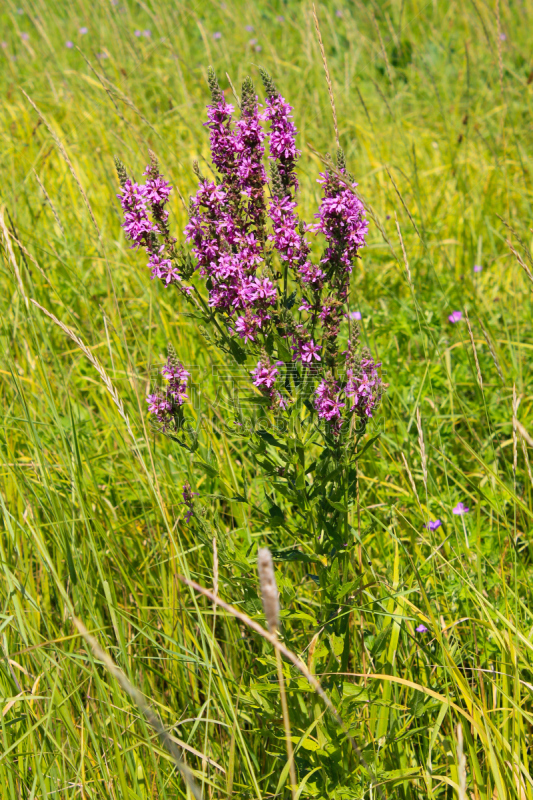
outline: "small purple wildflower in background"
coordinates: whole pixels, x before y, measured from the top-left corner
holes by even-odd
[[[65,45],[68,49],[72,49],[74,46],[73,42],[69,40],[67,41],[66,41]]]
[[[433,531],[439,528],[442,524],[440,519],[436,519],[438,520],[429,520],[424,527],[428,530]]]
[[[415,631],[418,633],[424,633],[428,631],[428,629],[425,625],[421,624],[420,624],[416,627]]]
[[[473,270],[476,274],[477,273],[481,272],[483,268],[482,265],[474,265]]]
[[[79,33],[82,35],[84,35],[88,33],[88,28],[84,26],[79,29]]]
[[[458,322],[462,319],[462,311],[457,310],[452,312],[448,317],[449,322],[453,324],[457,323]]]
[[[285,21],[285,17],[282,15],[278,15],[276,18],[276,19],[279,23],[283,23]]]
[[[461,501],[459,502],[458,502],[457,506],[452,509],[452,513],[455,515],[463,515],[467,513],[469,513],[470,509]]]
[[[251,39],[250,39],[248,43],[251,46],[255,46],[253,45],[257,44],[257,39],[255,38]]]
[[[336,17],[341,18],[343,17],[343,12],[341,9],[337,9],[335,12]]]
[[[140,30],[136,30],[135,29],[134,34],[136,37],[140,37],[141,36],[141,32]]]
[[[360,311],[351,311],[353,312],[349,312],[349,318],[355,320],[360,320],[362,319],[362,315]]]
[[[505,33],[501,33],[500,36],[500,40],[502,41],[506,41],[507,37]]]
[[[1,42],[1,46],[3,49],[7,49],[8,46],[7,42],[3,41]]]
[[[108,54],[104,52],[100,53],[97,53],[96,56],[99,59],[103,59],[108,58]]]
[[[222,33],[218,31],[217,31],[213,33],[212,37],[214,40],[218,40],[222,37]]]
[[[251,25],[248,25],[244,27],[247,32],[252,32],[254,31],[254,27]]]
[[[262,50],[262,46],[258,44],[254,48],[256,52],[261,52]]]
[[[26,41],[29,40],[29,34],[26,32],[22,32],[21,35],[22,40]]]
[[[148,29],[143,31],[143,36],[147,38],[150,38],[151,36],[151,30]]]

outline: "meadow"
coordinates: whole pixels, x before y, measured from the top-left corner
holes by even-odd
[[[204,798],[364,800],[532,800],[533,647],[532,304],[532,109],[531,0],[327,0],[316,7],[330,74],[341,143],[367,209],[370,233],[351,281],[350,308],[360,313],[361,336],[381,362],[388,389],[360,447],[356,487],[345,503],[347,547],[315,556],[309,523],[257,468],[257,448],[235,430],[228,365],[176,291],[150,279],[144,255],[131,249],[122,227],[114,155],[140,178],[152,149],[175,189],[170,202],[172,229],[181,233],[197,180],[191,163],[209,158],[205,114],[208,66],[212,64],[229,99],[248,74],[264,98],[258,69],[266,68],[292,107],[298,128],[300,205],[307,220],[317,211],[324,158],[336,148],[330,99],[310,4],[293,0],[242,2],[4,0],[0,8],[0,307],[1,311],[0,548],[0,797],[12,800],[31,798]],[[296,776],[291,785],[274,645],[246,622],[265,625],[257,572],[257,548],[267,545],[274,555],[282,618],[281,642],[304,662],[344,721],[342,727],[303,674],[285,656],[283,664]],[[169,342],[191,370],[195,399],[187,408],[198,434],[193,452],[153,429],[145,399],[164,361]],[[283,454],[267,436],[260,455],[283,468]],[[241,619],[190,586],[192,580],[241,612]],[[185,481],[196,494],[192,520],[182,499]],[[164,730],[155,730],[145,704],[160,718]],[[108,656],[93,648],[86,629]]]

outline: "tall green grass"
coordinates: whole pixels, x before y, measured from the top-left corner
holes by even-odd
[[[76,2],[7,0],[1,8],[0,196],[3,219],[1,277],[1,457],[0,796],[7,798],[186,798],[182,776],[131,698],[86,647],[71,619],[77,615],[156,711],[178,744],[206,797],[266,798],[289,795],[287,759],[273,646],[179,582],[179,575],[213,586],[213,536],[218,543],[219,595],[256,620],[263,621],[255,565],[258,544],[277,550],[284,643],[304,659],[338,708],[365,761],[359,759],[308,683],[286,662],[284,670],[298,777],[297,798],[450,798],[463,796],[456,726],[462,725],[468,799],[533,800],[530,763],[533,710],[532,502],[531,282],[509,249],[507,238],[531,269],[531,100],[533,69],[530,46],[532,2],[327,2],[317,7],[337,105],[341,143],[375,219],[352,286],[352,307],[361,311],[363,336],[381,360],[390,386],[378,419],[382,433],[360,462],[359,503],[351,497],[350,522],[360,535],[351,543],[339,614],[349,618],[344,639],[331,632],[314,578],[319,566],[282,557],[292,548],[308,553],[310,532],[303,525],[297,542],[265,524],[265,487],[244,444],[227,432],[228,410],[214,404],[223,364],[172,291],[150,282],[143,257],[129,249],[119,225],[114,153],[139,177],[152,147],[176,187],[171,206],[176,231],[186,224],[185,204],[194,187],[191,159],[208,157],[204,116],[207,64],[235,85],[264,65],[293,106],[301,135],[301,204],[308,220],[317,209],[319,157],[335,147],[327,89],[310,9],[305,3]],[[190,411],[203,426],[193,457],[150,429],[143,398],[170,341],[195,374],[202,400]],[[199,495],[203,524],[187,527],[180,494],[185,479]],[[38,302],[80,338],[89,355],[30,300]],[[463,518],[451,513],[459,500],[471,508]],[[423,527],[429,518],[444,522],[433,533]],[[464,310],[461,323],[447,322],[452,310]]]

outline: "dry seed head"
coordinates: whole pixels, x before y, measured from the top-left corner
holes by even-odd
[[[274,633],[279,627],[279,603],[278,592],[275,577],[272,556],[268,548],[260,548],[258,552],[258,569],[262,603],[269,631]]]
[[[459,723],[456,730],[457,740],[457,758],[458,764],[459,796],[459,800],[467,800],[466,783],[466,759],[464,754],[462,725]]]

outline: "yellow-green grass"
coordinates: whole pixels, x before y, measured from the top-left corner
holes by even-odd
[[[257,545],[310,551],[309,530],[290,541],[284,528],[265,527],[265,487],[244,442],[226,431],[229,409],[210,406],[220,385],[213,373],[225,364],[210,348],[176,292],[151,282],[143,255],[130,249],[121,232],[113,154],[139,178],[153,148],[174,185],[171,221],[180,238],[186,219],[184,204],[196,185],[191,160],[209,156],[204,121],[207,66],[212,63],[225,87],[265,66],[293,107],[300,132],[301,207],[307,220],[317,211],[320,155],[335,150],[332,112],[308,3],[217,3],[6,2],[1,8],[0,196],[4,222],[0,303],[2,319],[1,546],[1,797],[171,798],[188,796],[183,780],[135,705],[90,653],[70,619],[75,612],[152,704],[173,736],[188,746],[184,754],[207,798],[290,796],[275,656],[271,646],[182,586],[178,574],[213,585],[212,537],[218,539],[220,595],[262,622],[254,562]],[[362,312],[363,337],[382,361],[389,390],[375,422],[382,434],[360,463],[361,576],[358,545],[351,548],[347,593],[338,613],[348,615],[351,641],[345,676],[337,674],[343,643],[328,631],[309,563],[278,561],[285,643],[306,660],[338,707],[372,772],[367,771],[299,673],[284,666],[298,776],[297,797],[356,798],[382,796],[394,798],[460,797],[456,729],[463,726],[468,798],[533,800],[529,771],[532,715],[532,484],[525,457],[531,442],[531,282],[505,242],[509,238],[526,262],[531,235],[531,2],[343,2],[317,5],[335,95],[341,144],[373,216],[368,245],[353,275],[351,305]],[[198,368],[202,411],[211,417],[193,456],[150,429],[144,397],[170,340],[184,362]],[[198,493],[204,524],[185,525],[181,490],[186,479]],[[72,329],[103,367],[117,394],[114,398],[91,360],[31,299]],[[460,499],[472,509],[462,518],[451,513]],[[444,523],[432,533],[422,526],[437,517]],[[464,310],[461,323],[448,323],[452,310]],[[400,224],[409,270],[405,266],[395,216]],[[350,520],[357,529],[356,498],[351,498]],[[513,385],[520,403],[513,427]]]

